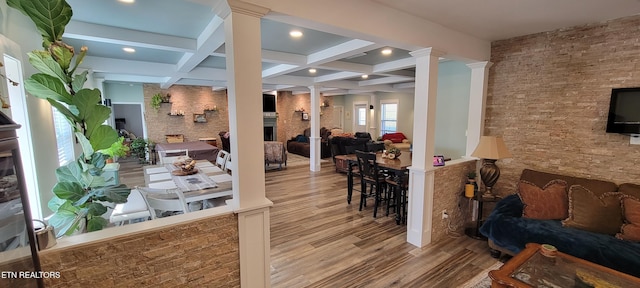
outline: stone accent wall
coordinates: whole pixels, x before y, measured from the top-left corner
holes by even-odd
[[[310,94],[304,94],[294,95],[289,91],[280,91],[277,96],[278,126],[278,134],[277,138],[279,142],[285,143],[291,138],[303,133],[304,129],[311,127],[311,121],[302,121],[302,112],[294,112],[299,108],[304,108],[305,112],[309,113],[311,112],[310,103],[311,101]],[[320,102],[322,103],[326,101],[327,105],[323,108],[321,108],[320,127],[332,128],[333,124],[333,97],[327,96],[320,96]]]
[[[122,237],[64,249],[41,251],[40,256],[43,271],[60,271],[61,279],[45,279],[45,287],[240,287],[239,241],[237,215],[230,214],[184,224],[169,226]]]
[[[513,193],[522,170],[528,168],[583,177],[610,180],[619,184],[625,182],[640,183],[640,145],[629,145],[629,136],[605,133],[611,88],[640,87],[640,15],[597,24],[581,26],[509,39],[492,43],[491,61],[495,64],[490,68],[485,129],[485,135],[503,135],[507,146],[513,154],[513,158],[497,161],[502,173],[496,187],[502,195]]]
[[[451,164],[447,162],[445,167],[435,168],[435,183],[432,216],[432,243],[436,243],[448,239],[447,232],[447,225],[449,222],[451,227],[455,227],[456,233],[463,233],[465,225],[470,221],[468,199],[463,197],[464,185],[466,184],[468,172],[475,171],[477,161],[473,160],[464,162]],[[446,209],[449,215],[449,221],[442,219],[442,210]]]
[[[166,143],[165,134],[183,134],[185,138],[185,142],[190,141],[198,141],[199,138],[205,138],[212,137],[219,138],[218,133],[221,131],[229,131],[229,124],[228,103],[226,91],[212,91],[211,87],[174,85],[167,89],[161,89],[158,84],[143,84],[145,112],[144,118],[147,126],[148,138],[158,143]],[[168,104],[163,103],[157,111],[150,106],[151,98],[157,93],[163,95],[170,94],[172,103]],[[205,113],[207,118],[207,123],[197,123],[193,121],[193,113],[200,114]],[[167,115],[173,110],[176,111],[182,110],[186,116],[180,117]],[[205,107],[212,107],[217,106],[218,111],[204,111]],[[219,139],[217,143],[220,148],[222,143]]]

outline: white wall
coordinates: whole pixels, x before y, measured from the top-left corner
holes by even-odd
[[[47,101],[28,95],[26,100],[31,128],[30,132],[33,140],[33,154],[36,164],[36,171],[38,186],[41,196],[41,205],[45,211],[44,216],[51,212],[47,209],[47,204],[53,195],[51,190],[57,181],[55,177],[55,169],[59,166],[58,163],[56,141],[53,124],[51,106]],[[37,72],[27,61],[29,57],[25,54],[34,50],[42,50],[40,34],[36,32],[36,28],[29,18],[25,16],[18,11],[7,7],[5,1],[1,1],[0,8],[6,17],[2,22],[3,25],[0,30],[3,35],[15,42],[20,46],[22,52],[23,68],[25,79]]]
[[[122,83],[106,82],[103,84],[104,90],[104,97],[107,99],[111,99],[113,103],[139,103],[144,104],[143,84],[139,83]]]

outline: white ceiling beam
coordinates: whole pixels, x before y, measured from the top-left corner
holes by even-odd
[[[415,82],[406,82],[408,83],[404,83],[394,84],[393,87],[397,89],[411,89],[415,88]]]
[[[177,82],[173,85],[186,85],[199,86],[222,87],[226,87],[227,83],[218,81],[202,79],[198,79],[182,78]]]
[[[341,61],[333,61],[317,66],[317,67],[322,69],[340,71],[345,71],[358,72],[362,74],[373,74],[373,66],[364,64],[353,63]]]
[[[160,34],[102,25],[76,21],[70,21],[65,28],[65,32],[63,36],[68,38],[93,41],[123,45],[147,48],[181,52],[192,52],[196,50],[196,40],[188,38],[172,36]]]
[[[355,39],[331,47],[315,53],[313,53],[307,56],[307,65],[317,65],[333,61],[344,58],[364,52],[381,47],[381,46],[373,42],[366,41],[357,39]]]
[[[394,76],[390,76],[392,77],[386,77],[368,80],[358,81],[359,86],[368,86],[382,84],[387,84],[400,82],[407,81],[415,81],[415,77]]]
[[[175,73],[175,65],[162,63],[137,61],[90,56],[86,56],[83,60],[81,67],[91,67],[92,70],[96,72],[103,72],[116,73],[130,75],[161,76],[162,78]]]
[[[337,80],[347,79],[349,78],[358,77],[362,75],[361,73],[353,72],[348,72],[344,71],[346,72],[339,72],[331,74],[320,76],[314,78],[314,82],[319,83]]]
[[[406,58],[374,65],[373,69],[373,73],[383,73],[387,72],[415,67],[416,63],[416,61],[413,57],[410,57]]]
[[[194,53],[185,53],[177,64],[177,71],[185,73],[191,71],[196,67],[210,55],[210,52],[215,50],[224,44],[225,35],[224,22],[220,17],[214,16],[212,20],[208,24],[203,31],[198,37],[197,42],[197,51]],[[163,83],[162,88],[167,88],[181,79],[174,74],[166,83]]]
[[[261,50],[262,58],[262,62],[281,64],[286,64],[302,66],[302,65],[306,65],[307,61],[307,57],[303,55],[283,52],[268,50]]]
[[[168,77],[145,76],[137,75],[116,74],[104,73],[94,73],[94,78],[102,78],[106,81],[130,82],[135,83],[162,83],[166,81]]]
[[[266,78],[270,78],[279,76],[287,74],[304,68],[299,67],[301,66],[286,64],[281,64],[276,66],[266,69],[262,71],[262,75],[263,79]]]

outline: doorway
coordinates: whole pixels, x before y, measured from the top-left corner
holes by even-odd
[[[354,120],[353,125],[353,132],[368,132],[367,126],[368,118],[367,120],[368,112],[367,114],[368,108],[368,103],[366,102],[354,102],[354,106],[353,117]]]
[[[121,129],[124,129],[130,133],[132,133],[137,137],[146,138],[142,115],[142,109],[140,104],[126,104],[123,103],[119,104],[113,104],[113,113],[115,120],[116,129],[119,133]]]

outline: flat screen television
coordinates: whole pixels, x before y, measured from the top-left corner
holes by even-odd
[[[267,94],[263,94],[263,112],[277,112],[276,109],[276,97],[275,95]]]
[[[631,134],[640,134],[640,87],[634,88],[616,88],[612,89],[607,125],[606,132],[610,133]]]

